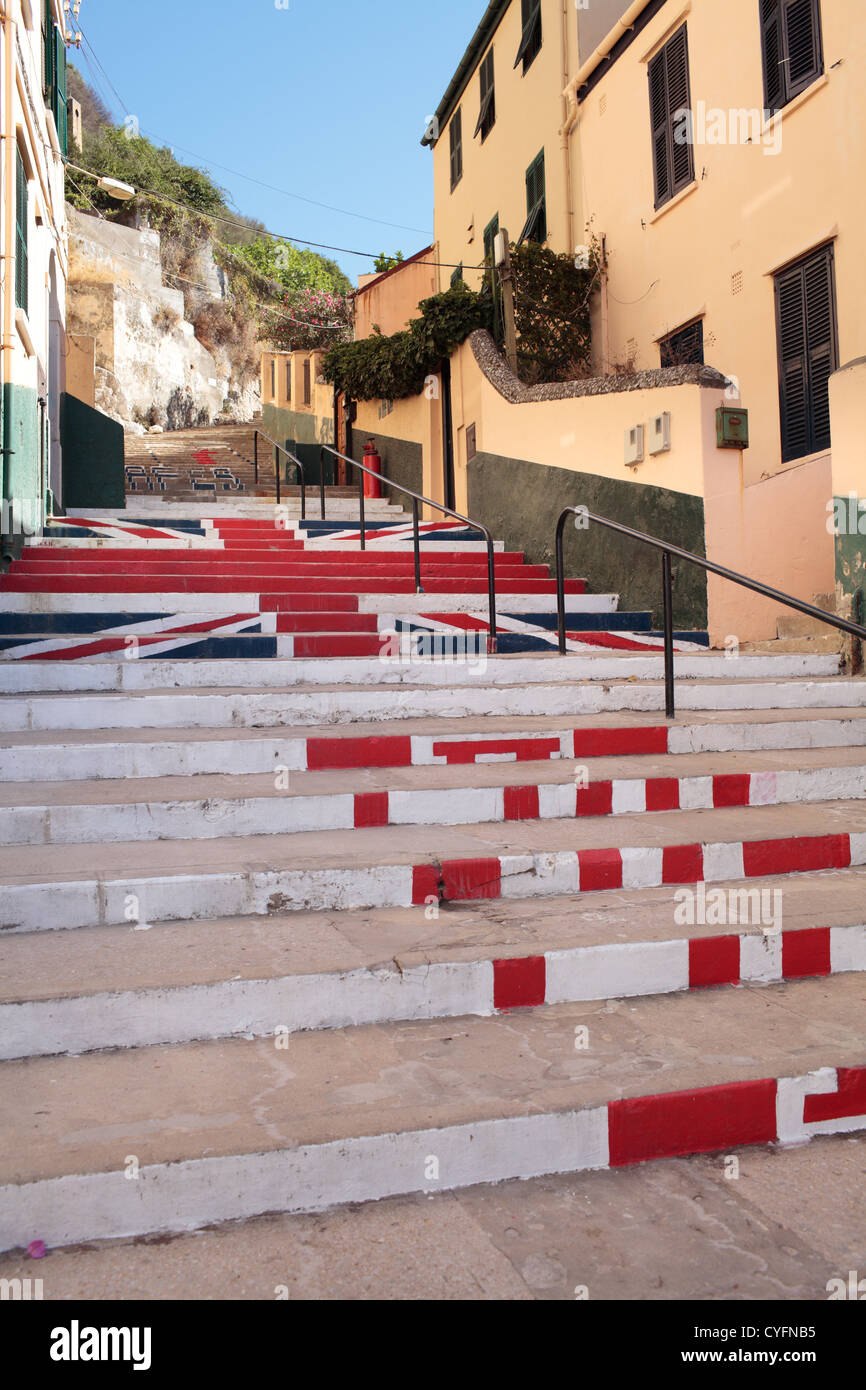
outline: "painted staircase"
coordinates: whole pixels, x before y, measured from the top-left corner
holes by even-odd
[[[661,660],[650,614],[618,613],[618,599],[569,580],[569,654],[553,654],[554,586],[547,572],[497,548],[498,655],[489,651],[485,546],[470,528],[425,522],[422,594],[416,594],[408,519],[387,503],[371,503],[369,548],[362,553],[351,498],[329,495],[325,519],[249,498],[195,506],[151,496],[120,517],[91,513],[53,524],[0,582],[0,1249],[187,1230],[215,1222],[517,1178],[866,1129],[866,681],[843,678],[837,654],[725,655],[709,651],[705,633],[678,633],[678,720],[665,721]]]

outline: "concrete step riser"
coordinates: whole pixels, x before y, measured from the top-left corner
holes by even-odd
[[[429,735],[305,738],[291,737],[235,740],[229,735],[216,740],[142,743],[74,743],[0,748],[0,782],[107,780],[207,774],[271,774],[278,766],[292,772],[305,770],[425,767],[453,763],[498,761],[585,760],[596,757],[866,747],[865,718],[740,723],[678,724],[618,730],[555,730],[542,734],[515,730],[507,734],[449,733],[438,738]]]
[[[473,1015],[485,1017],[518,1008],[652,996],[742,984],[771,985],[793,980],[866,971],[866,924],[785,931],[766,927],[702,938],[680,938],[551,951],[529,958],[455,960],[410,967],[383,965],[377,968],[256,980],[238,980],[173,989],[143,989],[0,1004],[0,1060],[246,1037],[276,1037],[283,1028],[290,1033]]]
[[[0,670],[0,694],[121,693],[228,688],[294,691],[291,704],[302,703],[299,687],[340,687],[349,700],[353,688],[405,686],[420,700],[420,688],[436,687],[439,697],[419,713],[456,717],[462,712],[454,706],[465,700],[468,713],[514,714],[539,712],[559,714],[621,709],[664,709],[664,687],[648,683],[663,680],[664,665],[662,656],[570,654],[542,659],[512,657],[488,658],[483,649],[457,659],[420,657],[400,646],[382,659],[228,661],[138,661],[134,659],[66,664],[48,661],[6,662]],[[836,659],[801,657],[742,657],[733,674],[729,660],[710,654],[679,654],[676,659],[679,709],[768,708],[866,706],[866,682],[819,681],[839,673]],[[381,701],[370,700],[376,718],[394,718],[403,701],[395,691],[393,711],[384,712]],[[498,693],[480,710],[471,698],[482,683]],[[0,728],[33,727],[30,723],[6,725],[0,715]],[[548,687],[553,703],[545,704],[542,686]],[[773,684],[740,685],[739,681],[767,681]],[[704,691],[713,704],[697,703]],[[328,715],[320,722],[345,722]],[[701,679],[716,683],[700,687]]]
[[[486,684],[473,689],[444,691],[406,683],[406,688],[315,691],[275,689],[271,694],[213,694],[208,689],[194,694],[151,692],[146,699],[134,693],[93,694],[86,699],[40,694],[0,702],[0,732],[71,730],[279,728],[290,722],[294,727],[335,725],[406,720],[429,717],[468,718],[483,716],[533,717],[543,708],[547,714],[563,718],[621,712],[664,713],[664,692],[661,687],[628,685],[578,684],[507,689]],[[837,709],[841,703],[866,707],[866,684],[856,691],[829,682],[738,687],[695,683],[678,689],[679,711],[704,711]],[[57,690],[79,691],[77,665],[56,672]],[[104,674],[103,689],[116,690],[116,669],[107,663],[97,669]],[[259,663],[264,669],[259,685],[266,685],[265,674],[280,664],[274,661]],[[129,663],[129,669],[144,670],[143,663]]]
[[[604,1170],[659,1158],[733,1149],[754,1144],[803,1143],[820,1134],[854,1133],[866,1128],[866,1116],[849,1114],[850,1095],[866,1092],[866,1069],[825,1066],[803,1073],[792,1072],[680,1092],[646,1092],[639,1097],[488,1120],[352,1138],[142,1166],[129,1182],[129,1171],[119,1162],[117,1168],[0,1187],[0,1251],[25,1247],[32,1238],[34,1211],[39,1213],[39,1233],[49,1247],[183,1230],[275,1212],[316,1212],[346,1202],[372,1201],[399,1194],[448,1190],[517,1178]]]
[[[791,875],[866,864],[866,833],[715,843],[500,855],[495,857],[362,866],[188,874],[162,877],[15,883],[6,884],[0,906],[0,929],[13,932],[33,932],[136,923],[139,929],[160,923],[246,916],[268,916],[296,911],[354,911],[500,898],[528,900],[552,896],[657,887],[692,887],[700,883],[744,883],[772,875]]]
[[[769,773],[656,779],[633,778],[594,782],[579,791],[573,783],[411,789],[380,792],[143,802],[121,805],[84,803],[71,806],[17,806],[0,809],[0,841],[4,844],[87,844],[204,839],[347,830],[371,826],[451,826],[581,818],[740,806],[772,806],[866,799],[866,766]]]

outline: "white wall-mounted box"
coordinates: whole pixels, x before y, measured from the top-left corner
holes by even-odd
[[[634,466],[644,461],[645,451],[645,427],[641,424],[625,432],[625,466]]]
[[[653,456],[671,450],[671,417],[670,412],[664,412],[652,418],[649,423],[649,454]]]

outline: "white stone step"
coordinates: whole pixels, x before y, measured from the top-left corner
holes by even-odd
[[[866,809],[861,802],[830,801],[821,804],[669,811],[663,815],[626,814],[614,817],[491,824],[344,830],[329,838],[316,831],[284,835],[90,844],[84,856],[77,845],[16,845],[0,849],[0,928],[11,931],[51,931],[90,926],[153,923],[240,915],[265,916],[304,910],[347,911],[457,901],[480,896],[531,899],[567,893],[593,893],[619,882],[625,888],[723,881],[866,864]]]
[[[39,592],[17,593],[0,590],[0,613],[167,613],[254,613],[259,611],[260,597],[259,593],[114,593],[102,590],[84,594]],[[484,596],[434,593],[392,595],[384,592],[358,595],[358,612],[376,613],[397,608],[401,614],[437,612],[464,613],[487,621],[488,611]],[[552,613],[556,611],[556,594],[508,594],[498,605],[499,613]],[[620,607],[618,594],[569,595],[569,610],[590,613],[613,613]]]
[[[429,1192],[546,1173],[598,1170],[693,1152],[730,1150],[745,1144],[802,1143],[821,1133],[854,1133],[866,1126],[855,1099],[863,1092],[862,980],[851,975],[787,984],[774,994],[752,989],[722,991],[713,997],[712,1028],[707,1027],[707,998],[691,993],[634,1001],[625,1007],[568,1003],[500,1018],[464,1018],[283,1035],[281,1039],[214,1042],[5,1063],[0,1071],[0,1107],[17,1121],[0,1134],[0,1249],[24,1248],[36,1233],[50,1247],[110,1238],[184,1230],[269,1212],[309,1211],[401,1193]]]
[[[745,898],[736,884],[707,891],[702,912],[673,911],[670,888],[598,893],[588,904],[567,896],[539,899],[530,918],[520,902],[486,901],[451,905],[444,934],[441,919],[410,909],[386,909],[336,918],[308,912],[258,921],[244,917],[156,926],[144,933],[125,927],[103,927],[56,934],[11,934],[0,940],[0,1058],[9,1059],[248,1036],[274,1036],[280,1026],[292,1032],[494,1012],[515,1007],[645,996],[740,983],[775,985],[786,979],[866,971],[865,869],[766,879]]]
[[[484,652],[470,653],[467,658],[439,659],[400,653],[374,658],[284,659],[189,661],[120,659],[99,662],[9,661],[0,665],[0,694],[115,692],[155,692],[165,690],[235,688],[296,690],[305,686],[327,686],[345,689],[381,686],[438,687],[443,714],[453,713],[448,704],[452,695],[480,685],[513,692],[555,683],[565,692],[600,683],[604,695],[616,683],[641,682],[646,702],[632,707],[653,708],[651,683],[663,679],[664,663],[662,655],[583,654],[488,657]],[[718,682],[721,691],[741,682],[783,681],[793,704],[810,679],[837,676],[840,666],[838,657],[796,655],[740,657],[735,664],[719,653],[676,654],[675,667],[681,707],[688,708],[690,683],[705,680]],[[835,690],[834,703],[866,704],[866,681],[840,681],[825,688]],[[495,703],[491,710],[509,714]]]
[[[126,780],[5,784],[0,790],[0,843],[7,845],[57,845],[230,838],[350,830],[361,824],[431,827],[505,823],[520,820],[576,820],[598,815],[653,814],[654,796],[664,792],[667,808],[710,809],[716,804],[741,804],[745,807],[866,800],[866,754],[863,749],[805,750],[783,753],[685,754],[643,758],[599,758],[585,765],[578,788],[574,764],[562,760],[516,765],[512,763],[374,770],[289,771],[283,764],[279,773],[207,777],[174,775],[127,784]],[[514,798],[535,788],[537,805],[522,810]]]
[[[393,721],[422,718],[533,717],[540,707],[561,718],[631,710],[663,714],[665,702],[662,683],[620,681],[547,685],[492,686],[487,682],[456,689],[423,685],[276,689],[259,692],[205,688],[201,690],[128,690],[123,693],[80,691],[72,678],[65,693],[0,696],[0,733],[59,730],[202,729],[299,727]],[[683,715],[691,711],[837,710],[843,704],[852,710],[866,708],[866,683],[838,681],[683,683],[678,690],[678,708]],[[95,669],[113,677],[116,669],[105,666]],[[259,662],[264,674],[278,662]]]
[[[474,742],[479,744],[474,760],[487,767],[491,760],[506,762],[522,779],[527,762],[516,765],[516,748],[485,754],[485,745],[520,744],[542,738],[551,742],[550,758],[583,762],[601,755],[602,738],[619,730],[662,730],[663,745],[670,754],[707,753],[745,754],[773,750],[859,749],[866,746],[866,710],[815,709],[807,710],[730,710],[722,720],[715,712],[694,711],[671,723],[641,712],[573,716],[567,728],[557,716],[511,719],[492,716],[461,719],[409,719],[399,722],[284,728],[279,735],[265,736],[256,727],[164,728],[156,740],[146,725],[119,729],[34,729],[0,734],[0,783],[129,779],[210,775],[273,774],[278,767],[295,773],[320,764],[326,748],[329,765],[352,767],[365,776],[371,767],[428,767],[445,763],[445,754],[434,753],[436,743]],[[381,744],[383,739],[400,740],[386,755]],[[642,767],[646,758],[633,756],[635,772]],[[71,712],[78,706],[70,699],[62,706]]]

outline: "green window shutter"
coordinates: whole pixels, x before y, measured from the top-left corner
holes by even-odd
[[[542,151],[533,162],[526,173],[527,220],[519,238],[519,244],[529,239],[542,243],[547,237],[544,151]]]
[[[775,277],[782,447],[782,460],[788,462],[830,447],[829,378],[838,367],[838,338],[836,318],[834,255],[832,246],[827,246]]]
[[[463,283],[463,266],[462,263],[453,271],[450,281],[451,288],[456,288]]]
[[[29,307],[29,241],[28,234],[29,202],[27,174],[20,151],[16,149],[16,249],[15,272],[15,305],[27,314]]]
[[[785,79],[780,5],[778,0],[761,0],[762,59],[763,57],[765,111],[772,112],[780,109],[784,101]]]
[[[542,31],[541,8],[540,0],[522,0],[522,37],[514,65],[515,69],[522,61],[524,74],[526,73],[540,50],[542,43]]]
[[[683,125],[683,113],[690,111],[690,95],[687,26],[683,25],[649,64],[649,83],[655,190],[655,206],[659,207],[694,180],[694,155],[691,140],[682,136],[691,133]]]
[[[42,24],[43,94],[47,102],[54,88],[54,76],[55,50],[53,36],[53,23],[50,13],[49,0],[42,0]]]
[[[61,152],[65,156],[68,150],[67,74],[67,64],[66,49],[63,36],[59,27],[55,26],[55,99],[54,112]]]
[[[688,364],[704,364],[703,320],[699,320],[695,323],[678,330],[660,342],[661,367],[665,368]]]
[[[449,129],[450,135],[450,164],[451,186],[452,193],[460,181],[463,173],[462,144],[462,110],[458,109],[451,121]]]
[[[762,53],[764,72],[765,110],[772,111],[780,109],[814,82],[824,72],[820,0],[761,0]]]
[[[483,61],[480,71],[480,92],[481,96],[479,117],[474,133],[475,138],[480,133],[484,141],[495,123],[496,116],[495,105],[494,60],[492,48]]]

